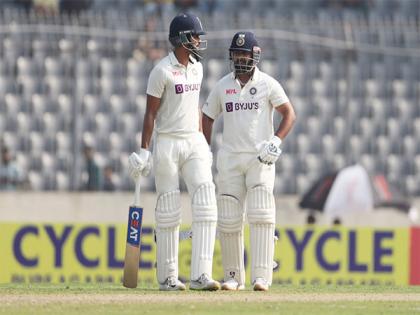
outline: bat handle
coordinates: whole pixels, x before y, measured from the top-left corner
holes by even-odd
[[[141,192],[140,185],[140,178],[136,181],[135,185],[134,202],[134,206],[139,206],[140,204],[140,190]]]

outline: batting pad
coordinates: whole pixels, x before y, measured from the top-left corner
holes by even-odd
[[[245,284],[244,252],[243,231],[243,211],[240,202],[234,197],[226,195],[222,195],[218,197],[218,230],[222,256],[222,261],[224,272],[224,280],[227,281],[233,278],[241,285]]]
[[[253,283],[256,278],[262,278],[266,280],[271,286],[272,278],[273,265],[274,247],[274,224],[250,224],[250,250],[251,258],[250,256],[251,264],[251,283]]]
[[[178,278],[178,254],[179,232],[179,227],[181,218],[180,203],[180,192],[177,190],[160,195],[158,199],[155,213],[156,225],[157,262],[157,278],[159,283],[163,284],[169,276]]]
[[[275,211],[275,206],[274,197],[271,191],[267,187],[259,186],[249,190],[247,199],[248,203],[248,219],[250,226],[250,244],[251,278],[252,284],[256,278],[263,278],[271,285],[272,279],[274,248]]]
[[[217,205],[215,193],[215,185],[212,183],[206,183],[199,186],[194,193],[192,199],[192,221],[195,222],[209,221],[216,222],[217,220]]]
[[[193,214],[192,231],[192,245],[191,268],[191,280],[196,280],[204,273],[212,277],[212,264],[215,241],[217,214],[217,209],[214,184],[210,183],[207,183],[200,186],[195,192],[192,199],[192,210]]]

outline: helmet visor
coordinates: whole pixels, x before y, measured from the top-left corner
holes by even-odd
[[[235,72],[235,75],[248,73],[252,71],[258,63],[260,58],[259,59],[260,55],[259,53],[257,54],[246,51],[240,50],[231,50],[230,53],[231,66],[231,70]]]
[[[180,34],[181,43],[184,48],[188,50],[201,60],[202,56],[201,52],[207,49],[207,40],[204,40],[200,38],[198,34],[193,34],[190,32],[184,32]]]

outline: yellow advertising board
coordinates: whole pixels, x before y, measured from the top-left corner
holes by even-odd
[[[410,264],[410,228],[372,228],[282,227],[275,230],[278,237],[275,247],[275,260],[278,265],[273,274],[273,281],[280,283],[307,284],[390,284],[405,285],[409,284]],[[121,282],[126,236],[126,224],[44,224],[0,223],[0,283],[65,283],[69,282],[98,283],[102,282],[117,283]],[[152,226],[144,226],[142,230],[141,258],[138,281],[155,283],[155,255],[156,251]],[[179,267],[181,280],[189,280],[191,239],[180,241]],[[216,243],[213,275],[215,279],[223,279],[219,242]],[[245,252],[246,269],[249,265],[249,231],[245,229]],[[246,278],[249,284],[249,271]]]
[[[345,228],[308,228],[281,228],[279,232],[279,240],[276,246],[275,258],[279,263],[279,268],[275,273],[274,279],[282,283],[305,284],[391,284],[404,285],[408,284],[408,229],[384,229],[362,228],[353,229]]]

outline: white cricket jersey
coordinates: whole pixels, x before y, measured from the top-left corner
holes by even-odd
[[[199,131],[199,115],[198,111],[199,101],[199,96],[203,74],[202,64],[199,62],[189,63],[187,67],[179,63],[174,53],[172,52],[156,65],[152,70],[149,77],[147,89],[147,94],[161,99],[160,106],[157,115],[155,125],[155,131],[159,134],[165,133],[180,136],[184,136]]]
[[[224,123],[222,148],[230,152],[247,152],[252,153],[258,151],[257,146],[263,142],[270,140],[274,133],[273,124],[273,109],[289,101],[280,83],[270,76],[262,72],[255,68],[254,75],[242,89],[233,72],[227,75],[218,81],[216,85],[210,93],[207,100],[202,109],[203,113],[212,119],[216,119],[219,114],[223,112],[223,119]]]

